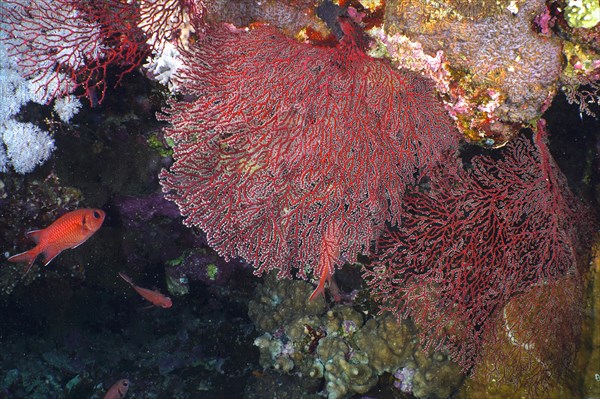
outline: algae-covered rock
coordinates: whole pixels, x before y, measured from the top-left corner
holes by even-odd
[[[470,140],[488,146],[499,147],[515,136],[521,127],[540,117],[557,91],[562,65],[561,42],[557,37],[540,35],[532,29],[533,20],[546,11],[545,0],[485,1],[460,1],[388,0],[386,4],[383,32],[377,31],[373,34],[380,40],[392,59],[399,67],[416,69],[433,79],[460,131]]]

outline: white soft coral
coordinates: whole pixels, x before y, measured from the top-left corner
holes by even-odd
[[[39,164],[43,163],[48,159],[55,147],[53,139],[47,133],[32,123],[24,123],[9,119],[0,125],[0,134],[6,148],[6,158],[16,172],[21,174],[30,173]]]
[[[18,173],[24,174],[32,171],[35,167],[48,159],[54,148],[54,142],[47,132],[30,123],[17,122],[14,118],[24,104],[33,99],[30,82],[21,76],[13,60],[7,55],[0,39],[0,96],[2,100],[0,104],[0,172],[7,172],[11,166]]]

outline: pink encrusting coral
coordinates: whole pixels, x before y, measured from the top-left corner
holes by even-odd
[[[565,179],[554,162],[545,143],[545,123],[541,119],[532,140],[522,137],[508,144],[498,160],[482,155],[474,157],[470,170],[439,169],[433,173],[427,187],[407,192],[403,207],[403,219],[398,228],[387,231],[380,240],[378,258],[363,273],[375,299],[381,303],[383,308],[403,317],[411,316],[420,327],[425,342],[437,348],[447,347],[455,359],[467,370],[473,365],[483,341],[492,334],[493,322],[510,299],[534,286],[546,284],[566,275],[579,275],[577,267],[582,265],[582,249],[587,247],[591,236],[585,207],[569,190]]]
[[[161,182],[168,198],[178,203],[187,225],[199,226],[206,231],[209,244],[226,258],[240,257],[255,264],[257,274],[276,269],[281,277],[290,277],[293,267],[302,279],[324,268],[318,264],[328,226],[336,226],[336,259],[331,259],[328,268],[338,267],[344,261],[353,261],[359,252],[367,250],[386,222],[397,223],[404,188],[413,181],[415,171],[431,167],[439,160],[443,152],[456,146],[458,139],[441,105],[435,100],[430,82],[416,75],[396,71],[386,62],[365,56],[362,37],[353,22],[344,19],[340,22],[345,34],[336,47],[316,47],[285,37],[274,28],[264,25],[241,31],[227,24],[207,30],[205,37],[183,54],[185,65],[176,82],[190,101],[172,101],[164,119],[170,123],[165,135],[174,141],[174,166],[161,174]]]

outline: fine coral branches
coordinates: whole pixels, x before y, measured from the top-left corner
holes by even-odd
[[[461,170],[457,175],[445,169],[432,173],[428,190],[413,191],[405,197],[402,222],[398,229],[387,232],[380,241],[379,259],[364,274],[375,297],[387,309],[403,316],[411,316],[422,329],[422,336],[428,344],[449,349],[455,359],[466,369],[471,368],[483,341],[490,333],[491,322],[511,298],[535,285],[546,284],[568,274],[578,274],[577,265],[581,265],[581,248],[586,246],[587,238],[578,227],[586,229],[585,209],[569,190],[565,180],[552,159],[544,142],[545,126],[541,120],[532,141],[522,137],[506,146],[499,161],[487,156],[474,157],[470,171]]]
[[[93,105],[102,101],[110,68],[117,73],[117,80],[138,67],[145,58],[153,52],[158,56],[167,45],[187,47],[191,34],[200,34],[203,29],[204,7],[200,0],[172,0],[165,2],[153,0],[125,1],[118,0],[98,1],[58,0],[53,2],[46,0],[9,0],[0,6],[0,10],[7,18],[0,22],[0,30],[7,34],[2,39],[10,54],[23,70],[23,75],[37,85],[36,96],[41,103],[49,103],[52,99],[69,94],[81,87]]]
[[[197,225],[206,231],[211,245],[226,257],[241,257],[254,263],[258,273],[277,268],[282,276],[289,276],[294,266],[300,277],[307,278],[307,271],[316,268],[327,225],[338,222],[342,238],[334,267],[340,265],[342,258],[351,262],[359,252],[366,251],[387,220],[395,224],[403,191],[417,170],[427,168],[440,159],[441,152],[456,145],[457,139],[441,105],[434,99],[430,82],[411,74],[399,73],[385,62],[367,57],[357,45],[353,37],[344,37],[335,48],[310,46],[285,37],[269,26],[260,26],[247,31],[221,26],[207,31],[206,37],[185,53],[185,66],[177,82],[182,92],[194,96],[194,101],[173,101],[165,119],[172,123],[166,134],[175,141],[175,163],[169,172],[162,173],[162,184],[169,197],[179,205],[188,225]],[[350,34],[356,29],[351,22],[341,20]]]

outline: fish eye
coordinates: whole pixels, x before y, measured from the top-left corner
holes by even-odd
[[[126,387],[129,385],[129,381],[127,380],[126,380],[122,382],[122,385]]]
[[[94,218],[98,219],[99,217],[100,219],[100,213],[96,210],[94,210],[93,213]]]

